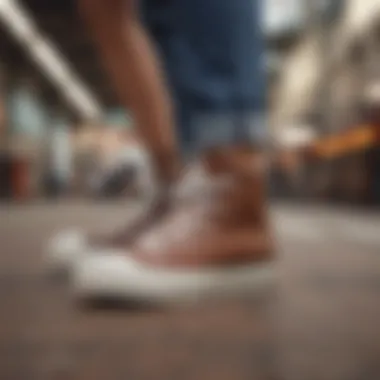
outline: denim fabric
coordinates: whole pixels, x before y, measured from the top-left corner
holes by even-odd
[[[260,141],[267,135],[263,120],[266,109],[266,85],[263,55],[264,51],[264,41],[261,24],[261,0],[144,0],[142,13],[149,31],[162,55],[175,102],[179,128],[178,132],[184,152],[195,151],[211,145],[229,144],[244,141]]]

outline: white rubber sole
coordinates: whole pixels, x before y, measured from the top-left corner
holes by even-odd
[[[261,293],[276,283],[276,272],[274,263],[264,263],[213,269],[179,271],[175,269],[155,269],[142,265],[131,258],[124,252],[109,253],[86,258],[76,265],[73,271],[72,283],[74,295],[78,300],[87,301],[95,300],[134,301],[160,304],[165,303],[189,301],[196,301],[212,297],[227,296],[245,293]]]
[[[52,237],[47,245],[44,257],[44,266],[47,273],[52,275],[56,274],[67,273],[76,265],[76,263],[92,253],[85,235],[82,231],[72,229],[74,230],[63,231]]]

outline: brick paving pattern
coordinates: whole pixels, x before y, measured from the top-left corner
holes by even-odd
[[[53,283],[43,275],[41,257],[44,241],[54,230],[74,224],[96,230],[118,223],[128,211],[127,205],[73,204],[2,207],[0,214],[0,380],[15,380],[204,380],[380,380],[380,217],[311,208],[275,206],[273,212],[275,224],[278,232],[280,281],[277,290],[259,299],[233,299],[178,309],[152,310],[138,308],[102,310],[85,308],[72,302],[68,287],[59,282]]]

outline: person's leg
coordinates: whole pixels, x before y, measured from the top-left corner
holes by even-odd
[[[170,181],[177,176],[180,162],[174,128],[175,128],[172,105],[165,82],[162,69],[147,35],[139,20],[138,0],[79,0],[80,10],[93,36],[100,53],[101,58],[113,82],[123,106],[131,111],[136,128],[152,157],[161,180]]]
[[[143,0],[143,14],[149,31],[162,57],[174,98],[179,134],[183,149],[195,153],[203,150],[211,145],[230,145],[234,141],[244,142],[248,141],[262,142],[266,137],[266,129],[262,121],[265,112],[266,102],[265,88],[266,84],[263,66],[264,41],[261,26],[259,2],[250,0],[240,0],[236,3],[216,0],[188,0],[166,1],[164,5],[154,0]]]

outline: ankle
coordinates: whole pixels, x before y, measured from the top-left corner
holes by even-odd
[[[266,182],[265,157],[262,153],[249,147],[230,147],[209,152],[205,156],[205,161],[210,171],[218,175],[225,175],[232,180],[231,185],[226,192],[223,192],[222,198],[223,206],[218,217],[222,224],[232,227],[252,226],[259,227],[267,225],[265,218],[267,213],[266,206],[267,195]]]
[[[242,180],[245,178],[249,179],[253,175],[264,174],[266,170],[266,161],[265,153],[250,146],[234,146],[230,147],[216,148],[205,153],[204,158],[204,163],[211,174],[229,174]]]

